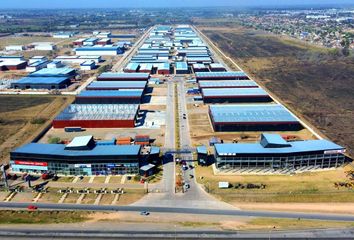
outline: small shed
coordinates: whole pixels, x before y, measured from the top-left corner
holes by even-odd
[[[147,177],[153,175],[155,173],[156,167],[154,164],[149,164],[145,165],[141,167],[139,172],[141,176]]]

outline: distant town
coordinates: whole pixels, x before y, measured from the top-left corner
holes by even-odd
[[[235,17],[242,25],[271,32],[277,34],[281,34],[286,35],[318,45],[330,48],[342,48],[346,50],[350,49],[354,49],[354,10],[350,9],[327,9],[323,10],[268,10],[255,13],[239,14]]]

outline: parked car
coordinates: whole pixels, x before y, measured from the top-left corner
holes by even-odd
[[[38,207],[34,205],[30,205],[26,208],[29,210],[34,211],[32,210],[37,210],[38,208]]]
[[[150,213],[146,211],[143,211],[139,213],[141,214],[139,215],[146,216],[150,215]]]

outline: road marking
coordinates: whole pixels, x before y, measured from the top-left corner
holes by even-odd
[[[77,176],[73,179],[72,183],[77,183],[79,179],[79,176]]]
[[[60,199],[59,199],[58,203],[60,204],[64,203],[65,200],[68,195],[68,193],[64,193]]]
[[[121,184],[124,184],[126,180],[127,176],[125,175],[123,175],[121,179]]]
[[[11,201],[11,200],[17,193],[18,192],[13,192],[5,198],[4,202],[8,202]]]
[[[84,198],[86,194],[84,193],[82,193],[79,197],[76,202],[76,204],[81,204],[81,203]]]
[[[120,195],[121,194],[116,194],[111,204],[112,205],[117,205],[115,204],[119,201]]]
[[[95,176],[91,176],[88,182],[89,183],[93,183]]]
[[[109,177],[108,175],[105,179],[105,182],[103,183],[108,184],[109,183],[111,176],[110,174]]]

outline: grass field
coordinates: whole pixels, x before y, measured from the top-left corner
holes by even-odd
[[[34,135],[39,133],[46,125],[50,123],[51,119],[58,114],[60,110],[72,101],[71,97],[38,96],[37,96],[0,96],[1,105],[0,106],[0,159],[3,163],[8,159],[9,151],[18,146],[32,139]]]
[[[335,51],[317,47],[287,38],[276,36],[253,30],[238,27],[235,23],[229,27],[208,27],[206,22],[202,28],[202,30],[221,50],[235,60],[245,71],[279,98],[292,110],[318,129],[332,140],[348,148],[348,152],[352,157],[354,153],[354,93],[354,56],[343,57]]]
[[[0,224],[40,224],[63,223],[73,223],[80,222],[88,220],[86,216],[90,213],[85,212],[75,211],[24,211],[6,210],[2,210],[0,213]]]
[[[347,202],[349,203],[354,201],[354,190],[343,188],[338,189],[334,187],[334,182],[347,181],[347,178],[343,168],[335,170],[316,172],[311,172],[293,175],[273,175],[259,176],[255,175],[245,176],[236,176],[228,175],[224,176],[214,175],[211,167],[206,167],[196,166],[196,173],[198,182],[204,185],[206,190],[220,199],[233,204],[242,203],[258,202],[273,203],[280,202],[278,203],[295,202],[301,203],[314,202]],[[234,186],[239,183],[244,184],[252,183],[253,184],[266,184],[265,189],[237,189],[233,188],[225,189],[218,189],[218,182],[223,181],[228,182]]]

